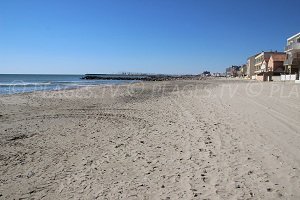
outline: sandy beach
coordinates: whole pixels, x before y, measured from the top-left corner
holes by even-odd
[[[0,96],[0,199],[300,199],[300,84],[277,82],[257,82],[221,79],[223,80],[148,82],[117,86],[100,86],[64,91],[41,92]]]

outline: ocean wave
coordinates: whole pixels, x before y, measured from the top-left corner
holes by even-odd
[[[38,86],[49,85],[53,84],[51,82],[41,83],[31,83],[21,82],[18,82],[14,83],[0,83],[0,87],[11,87],[26,86]]]

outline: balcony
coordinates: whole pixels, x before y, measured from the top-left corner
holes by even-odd
[[[257,70],[253,72],[256,74],[262,73],[262,70]]]
[[[255,70],[254,73],[256,74],[260,74],[268,71],[265,69],[257,69],[259,70]]]
[[[300,50],[300,43],[295,43],[288,45],[285,47],[285,51]]]

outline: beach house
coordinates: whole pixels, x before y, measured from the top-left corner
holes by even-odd
[[[300,83],[299,77],[300,71],[300,33],[297,34],[287,39],[287,44],[285,48],[285,51],[287,55],[285,60],[284,65],[287,71],[290,76],[289,79],[291,80],[295,80],[295,82]]]
[[[273,55],[273,61],[279,57],[284,56],[285,56],[285,53],[283,52],[271,51],[269,52],[263,52],[255,56],[254,67],[255,80],[266,81],[270,81],[272,76],[272,71],[269,70],[268,67],[270,59]]]

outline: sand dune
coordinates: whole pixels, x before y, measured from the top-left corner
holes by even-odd
[[[0,97],[0,140],[1,144],[0,163],[0,198],[6,199],[31,198],[42,199],[168,199],[300,199],[300,86],[288,83],[263,83],[243,81],[207,80],[205,81],[184,81],[156,82],[108,87],[97,87],[66,91],[44,92]]]

